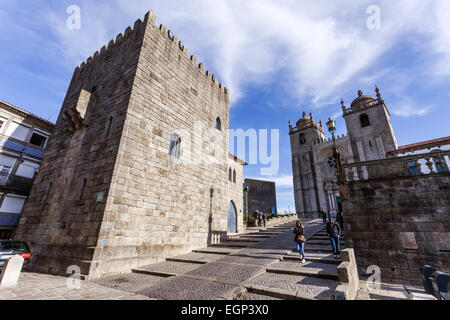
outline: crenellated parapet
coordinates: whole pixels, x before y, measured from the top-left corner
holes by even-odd
[[[226,95],[229,95],[229,91],[222,82],[221,84],[218,79],[211,71],[207,70],[205,72],[205,67],[203,63],[197,63],[197,57],[194,55],[189,55],[188,47],[184,45],[172,31],[164,24],[161,24],[158,28],[155,24],[156,16],[151,10],[145,16],[143,21],[140,19],[136,20],[133,27],[129,26],[125,29],[124,33],[117,35],[116,39],[112,39],[109,43],[96,52],[80,65],[76,67],[75,71],[76,73],[81,71],[94,62],[100,59],[112,51],[122,43],[123,41],[139,34],[143,34],[146,28],[150,26],[158,29],[161,35],[171,42],[175,44],[178,48],[197,69],[201,73],[208,79],[215,84],[218,89]]]
[[[323,139],[319,141],[314,143],[314,145],[328,144],[332,144],[333,142],[332,138],[327,138],[329,139]],[[343,142],[348,139],[348,135],[344,135],[344,134],[340,136],[338,134],[336,137],[336,143]]]

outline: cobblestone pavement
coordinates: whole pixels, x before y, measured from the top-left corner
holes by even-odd
[[[92,282],[80,281],[80,286],[78,290],[70,278],[27,272],[22,272],[19,281],[18,286],[14,288],[6,288],[0,289],[0,300],[149,300],[147,297],[124,291],[98,285]],[[69,288],[68,283],[74,288]]]
[[[300,298],[330,299],[330,292],[334,290],[334,281],[316,276],[320,273],[331,275],[329,264],[324,271],[310,270],[313,266],[320,268],[321,264],[309,264],[302,275],[293,275],[295,256],[292,252],[294,242],[292,230],[294,222],[259,230],[251,230],[240,238],[236,237],[225,243],[197,250],[192,253],[169,258],[164,262],[135,269],[133,273],[119,275],[91,281],[80,281],[81,289],[69,289],[68,278],[34,273],[23,272],[15,289],[0,289],[0,299],[52,300],[63,299],[71,300],[159,299],[171,300],[186,299],[196,299],[200,300],[213,299],[272,299],[297,297],[303,291],[306,295]],[[323,225],[318,220],[305,223],[306,238],[310,237],[322,229]],[[284,295],[279,292],[282,288],[278,288],[276,282],[285,284],[283,289],[290,288]],[[293,259],[285,265],[279,263],[285,256]],[[265,272],[272,266],[275,273]],[[257,242],[248,242],[249,237]],[[310,271],[313,278],[307,277]],[[285,274],[282,266],[286,267]],[[324,256],[318,256],[318,260]]]
[[[293,259],[280,267],[280,261],[286,256],[291,255],[294,243],[292,229],[295,223],[291,222],[276,226],[272,226],[265,229],[256,229],[239,236],[234,236],[230,241],[202,249],[196,250],[192,253],[168,258],[166,262],[141,267],[133,270],[134,274],[138,273],[144,276],[152,277],[155,283],[140,290],[132,291],[154,299],[175,300],[192,299],[198,300],[237,299],[242,300],[291,298],[314,299],[331,299],[333,293],[336,286],[336,265],[324,264],[310,262],[301,275],[294,273],[295,265],[300,269],[300,264]],[[132,274],[120,276],[120,284],[115,277],[97,280],[98,284],[125,290],[133,286],[128,283],[124,286],[124,279],[131,278]],[[324,227],[319,220],[305,223],[305,234],[308,239]],[[267,271],[273,266],[273,274]],[[324,257],[319,255],[316,259]],[[251,238],[252,242],[247,241]]]

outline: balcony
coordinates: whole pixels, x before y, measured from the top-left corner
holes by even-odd
[[[437,151],[426,154],[411,155],[397,158],[392,158],[380,160],[357,163],[347,164],[343,165],[343,170],[345,174],[347,181],[364,181],[376,179],[387,179],[409,177],[418,177],[447,174],[450,174],[450,151]]]
[[[6,189],[18,192],[18,193],[29,194],[31,190],[33,183],[33,179],[26,178],[15,175],[9,175],[6,179],[4,178],[0,180],[0,189],[2,186],[5,190]]]

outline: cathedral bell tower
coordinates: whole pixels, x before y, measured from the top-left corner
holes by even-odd
[[[358,96],[351,104],[348,109],[342,101],[343,116],[345,120],[353,151],[357,162],[361,162],[375,160],[384,159],[387,157],[387,153],[398,149],[398,145],[395,137],[390,118],[390,114],[387,108],[378,88],[376,88],[377,99],[367,95],[363,95],[361,90],[358,91]]]
[[[317,125],[311,112],[308,118],[304,111],[302,119],[298,120],[294,128],[289,121],[289,131],[291,144],[292,162],[296,211],[300,218],[316,218],[320,217],[320,205],[316,174],[314,163],[313,148],[314,143],[324,142],[325,136],[323,125],[321,121]]]

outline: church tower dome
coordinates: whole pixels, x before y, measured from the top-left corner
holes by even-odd
[[[351,141],[353,152],[356,156],[356,160],[361,162],[374,160],[385,159],[388,153],[397,149],[397,142],[393,130],[390,118],[390,114],[384,101],[381,96],[380,90],[376,87],[377,98],[363,94],[361,90],[358,91],[358,96],[351,104],[351,108],[347,108],[342,104],[343,115],[346,122],[347,131]]]
[[[358,97],[351,103],[351,107],[354,108],[354,107],[363,106],[372,102],[376,102],[376,99],[373,97],[368,95],[364,95],[362,91],[360,89],[358,92]]]

